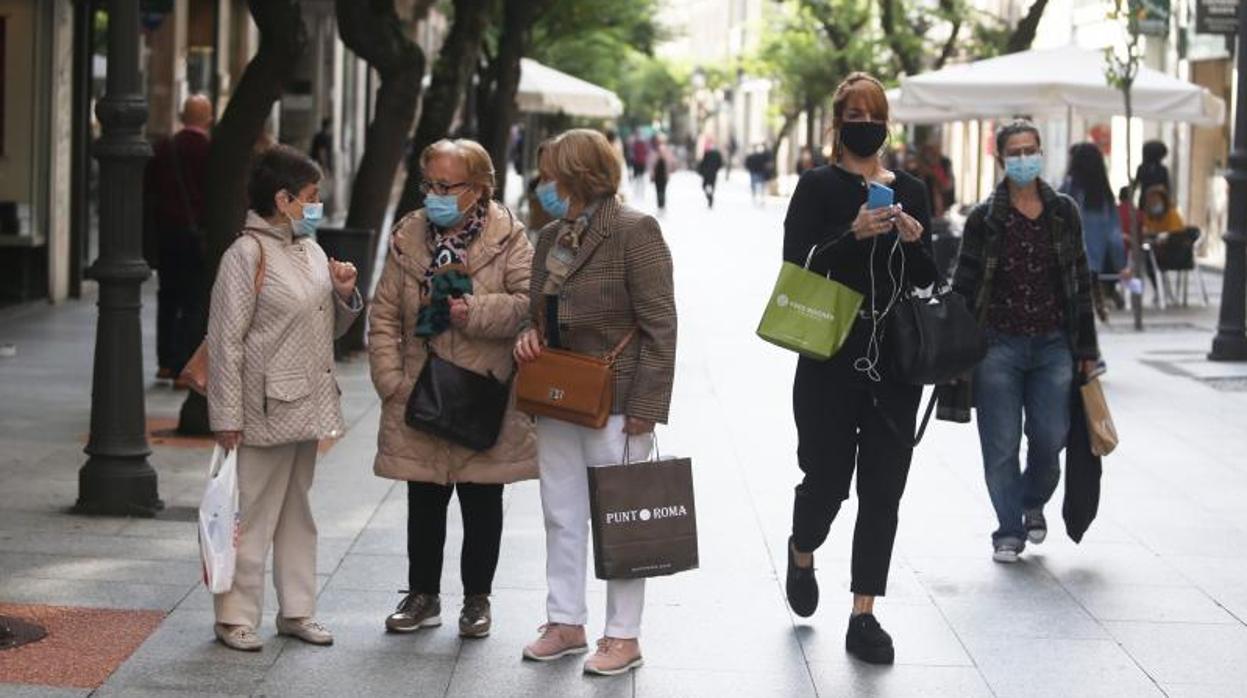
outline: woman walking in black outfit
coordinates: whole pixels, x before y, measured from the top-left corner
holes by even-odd
[[[814,247],[823,246],[809,267],[865,295],[858,318],[845,345],[827,362],[801,357],[794,380],[793,405],[799,439],[798,460],[805,477],[795,490],[792,536],[788,552],[787,596],[795,613],[806,618],[816,611],[819,597],[812,556],[825,540],[857,469],[859,505],[852,550],[852,608],[845,649],[865,662],[887,664],[895,660],[892,640],[873,616],[874,597],[884,595],[897,524],[898,509],[913,452],[906,439],[912,440],[922,388],[891,380],[887,364],[888,346],[882,331],[886,314],[902,291],[935,283],[938,274],[932,260],[928,197],[924,184],[909,173],[887,171],[878,157],[887,135],[889,109],[882,85],[872,77],[857,72],[840,85],[833,98],[834,164],[811,169],[802,176],[790,203],[785,223],[784,260],[802,265]],[[893,189],[895,205],[869,210],[865,205],[871,181]]]

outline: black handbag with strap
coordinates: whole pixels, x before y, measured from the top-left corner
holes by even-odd
[[[511,384],[507,382],[460,367],[430,352],[406,405],[404,418],[407,425],[476,451],[487,451],[497,443],[510,400]]]
[[[966,306],[963,297],[946,288],[929,297],[921,297],[912,293],[898,300],[887,317],[886,342],[891,359],[892,377],[898,381],[915,385],[940,385],[949,383],[969,373],[987,355],[987,340],[979,324]]]

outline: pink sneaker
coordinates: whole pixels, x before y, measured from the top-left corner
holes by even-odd
[[[596,653],[584,663],[584,673],[606,676],[613,676],[625,673],[643,665],[643,660],[637,639],[623,639],[604,637],[598,641]]]
[[[539,627],[540,637],[524,648],[523,653],[524,658],[536,661],[551,661],[570,655],[587,653],[588,649],[585,633],[583,626],[554,623],[548,623]]]

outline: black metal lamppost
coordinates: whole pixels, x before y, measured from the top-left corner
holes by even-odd
[[[1247,41],[1243,41],[1247,28],[1247,0],[1240,0],[1238,20],[1237,77],[1237,103],[1235,108],[1234,139],[1226,178],[1229,184],[1229,207],[1228,230],[1224,237],[1226,254],[1218,329],[1208,359],[1215,361],[1247,361],[1247,259],[1247,110],[1242,102],[1247,96]]]
[[[87,514],[151,516],[164,506],[157,495],[157,474],[146,459],[151,453],[146,437],[141,326],[141,285],[152,273],[142,256],[142,190],[144,166],[152,151],[142,131],[148,114],[139,76],[139,0],[108,0],[108,61],[106,93],[95,109],[104,134],[94,149],[99,162],[100,256],[88,272],[99,284],[98,319],[94,359],[90,437],[85,452],[90,456],[79,472],[79,497],[74,511]]]

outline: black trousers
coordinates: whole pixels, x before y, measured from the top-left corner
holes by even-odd
[[[717,172],[715,176],[703,176],[702,188],[703,192],[707,199],[708,205],[712,207],[717,184]]]
[[[660,210],[665,209],[666,203],[666,193],[668,182],[665,178],[661,180],[655,180],[655,182],[657,205]]]
[[[464,533],[460,569],[465,595],[490,594],[499,557],[503,517],[503,485],[464,483],[445,485],[408,481],[408,534],[409,590],[414,593],[439,594],[446,534],[447,511],[452,493],[457,492],[463,521]]]
[[[851,591],[855,594],[881,596],[886,593],[887,578],[898,522],[898,509],[907,479],[912,453],[880,414],[885,411],[900,432],[913,436],[921,391],[919,387],[886,382],[872,386],[852,371],[851,359],[859,355],[846,346],[830,363],[801,359],[798,366],[793,395],[795,419],[799,438],[798,463],[805,476],[795,490],[792,531],[794,548],[802,552],[813,552],[823,544],[844,500],[848,498],[854,471],[857,475],[858,512],[853,538]]]
[[[205,263],[201,244],[185,231],[162,231],[160,241],[157,302],[157,351],[158,367],[180,372],[197,347],[205,326],[206,310],[203,306]]]

